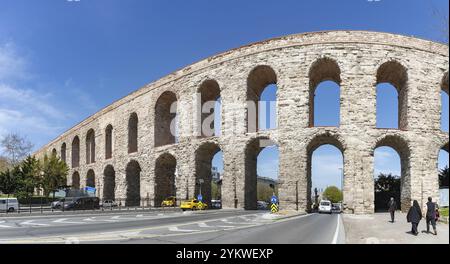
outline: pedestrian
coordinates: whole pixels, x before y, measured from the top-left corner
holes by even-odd
[[[428,197],[428,201],[426,204],[427,208],[426,219],[427,233],[430,233],[430,223],[432,226],[434,231],[434,235],[437,235],[436,224],[436,205],[433,201],[432,203],[432,197]]]
[[[419,223],[422,218],[422,213],[419,205],[416,199],[413,202],[413,206],[411,207],[410,208],[407,214],[407,222],[412,224],[412,228],[411,233],[415,235],[416,237],[418,234],[418,229],[417,231],[418,225]]]
[[[396,208],[397,206],[395,201],[393,197],[391,197],[389,202],[388,203],[388,210],[390,214],[391,219],[391,223],[394,223],[395,213]]]

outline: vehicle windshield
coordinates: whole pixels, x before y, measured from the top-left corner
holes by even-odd
[[[321,202],[321,205],[324,206],[328,206],[331,204],[328,202]]]

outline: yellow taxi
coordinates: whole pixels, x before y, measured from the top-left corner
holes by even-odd
[[[180,207],[183,211],[188,210],[204,210],[207,208],[207,204],[200,201],[196,199],[190,199],[192,200],[183,201],[180,206]]]
[[[175,207],[176,205],[176,197],[172,196],[169,197],[162,201],[161,206],[164,207]]]

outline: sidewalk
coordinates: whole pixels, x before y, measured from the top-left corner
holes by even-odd
[[[411,224],[406,222],[406,214],[400,212],[396,212],[395,217],[395,222],[391,224],[389,213],[378,213],[370,215],[358,215],[344,214],[343,219],[346,232],[346,243],[349,244],[449,244],[449,225],[441,222],[437,224],[437,229],[438,235],[422,233],[423,230],[426,230],[426,225],[425,220],[421,221],[418,228],[419,235],[415,236],[407,232],[411,231]]]

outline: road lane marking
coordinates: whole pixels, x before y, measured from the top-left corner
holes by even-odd
[[[338,215],[337,220],[337,224],[335,232],[333,237],[332,244],[337,244],[338,235],[339,233],[340,219],[340,215]]]
[[[55,223],[70,224],[85,224],[85,222],[76,222],[68,221],[67,222],[68,218],[61,218],[63,219],[58,219],[51,222]]]
[[[177,232],[197,232],[201,230],[196,230],[184,229],[180,229],[176,226],[171,227],[167,228],[170,230],[168,231]]]
[[[4,225],[0,225],[0,229],[1,228],[13,228],[13,226]],[[3,223],[5,223],[5,221],[0,221],[0,224]]]
[[[248,223],[240,223],[232,222],[227,219],[221,219],[221,221],[227,223],[227,224],[240,225],[248,225]]]
[[[30,221],[21,222],[20,225],[28,225],[43,226],[49,226],[49,224],[36,223],[32,222],[35,220],[28,220]]]
[[[202,228],[208,228],[212,227],[203,222],[199,223],[198,222],[198,226]]]
[[[117,222],[117,220],[105,219],[95,219],[95,217],[89,217],[91,218],[87,218],[83,219],[83,221],[92,222],[99,222],[103,221],[110,222]]]

